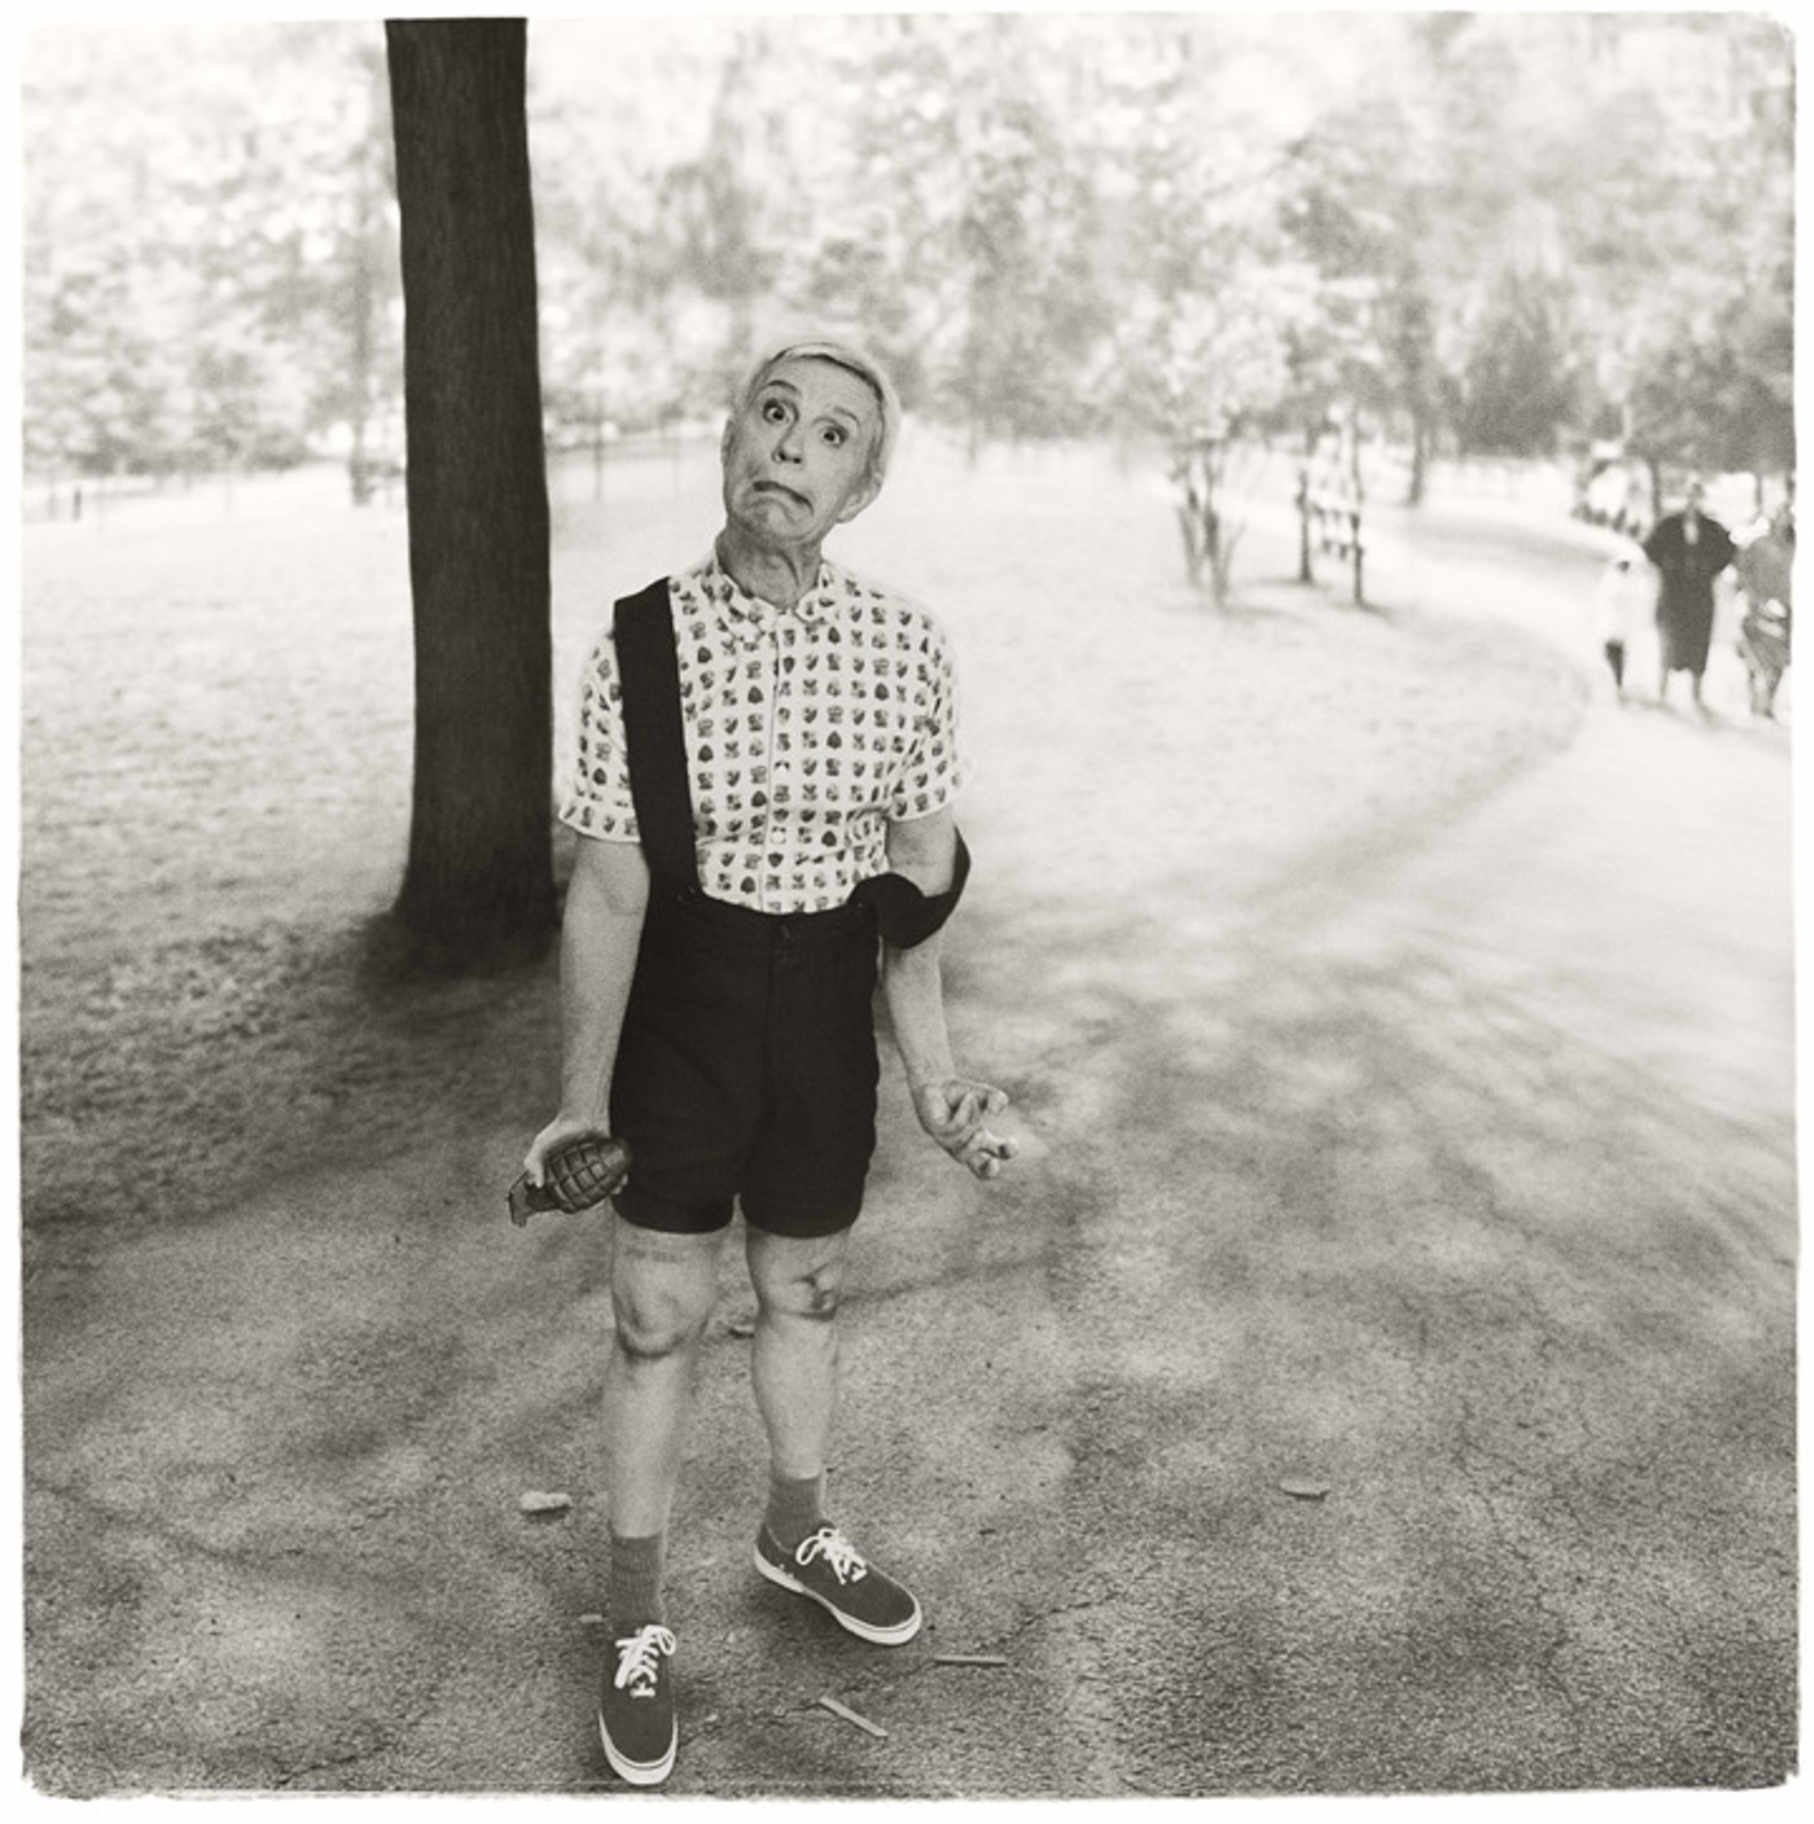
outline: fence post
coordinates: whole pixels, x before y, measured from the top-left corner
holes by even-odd
[[[1314,582],[1311,546],[1311,489],[1308,463],[1299,465],[1296,501],[1300,525],[1300,557],[1299,582],[1307,584]]]

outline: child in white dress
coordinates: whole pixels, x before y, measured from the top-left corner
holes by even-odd
[[[1656,600],[1655,579],[1636,542],[1623,543],[1601,574],[1595,593],[1595,613],[1598,635],[1620,702],[1624,700],[1623,682],[1629,651],[1654,617]]]

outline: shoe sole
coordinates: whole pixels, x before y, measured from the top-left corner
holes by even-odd
[[[905,1644],[917,1634],[922,1624],[922,1614],[916,1598],[911,1616],[890,1628],[879,1628],[855,1619],[840,1610],[831,1602],[767,1559],[757,1547],[752,1554],[755,1567],[763,1576],[780,1587],[814,1601],[848,1631],[871,1644],[890,1645]]]
[[[677,1744],[677,1730],[663,1758],[659,1762],[645,1763],[632,1761],[622,1755],[613,1747],[601,1713],[597,1719],[600,1739],[604,1754],[613,1771],[629,1784],[640,1786],[658,1785],[667,1778],[675,1763]]]

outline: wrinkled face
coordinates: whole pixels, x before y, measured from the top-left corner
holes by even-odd
[[[727,425],[722,446],[724,506],[728,517],[762,544],[816,545],[834,525],[854,517],[873,499],[878,487],[868,477],[868,457],[880,429],[880,408],[874,393],[862,378],[837,364],[815,357],[792,357],[777,364]]]

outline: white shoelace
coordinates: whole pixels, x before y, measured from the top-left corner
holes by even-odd
[[[827,1525],[806,1539],[795,1552],[796,1561],[803,1568],[822,1556],[841,1584],[861,1579],[866,1575],[867,1567],[862,1557],[836,1527]]]
[[[671,1656],[675,1651],[677,1642],[672,1632],[658,1624],[647,1624],[634,1635],[618,1639],[615,1643],[621,1656],[613,1682],[618,1689],[628,1689],[631,1695],[645,1697],[654,1695],[659,1656]]]

